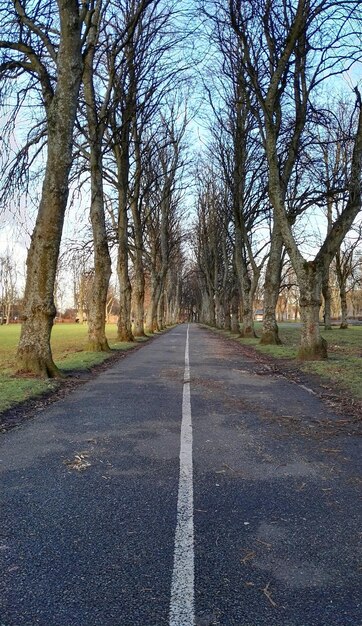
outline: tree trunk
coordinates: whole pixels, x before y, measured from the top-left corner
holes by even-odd
[[[223,323],[224,330],[230,331],[231,329],[231,322],[230,307],[228,303],[225,303],[224,306],[224,325]]]
[[[94,255],[95,268],[91,294],[89,301],[88,334],[87,350],[94,351],[109,351],[110,349],[105,332],[107,296],[111,271],[111,262],[107,243],[104,241],[98,241],[96,236],[94,243],[95,248]],[[93,233],[95,228],[93,225]]]
[[[128,218],[129,172],[129,121],[127,117],[123,122],[121,130],[121,136],[113,148],[117,166],[118,190],[118,223],[117,236],[118,246],[117,273],[119,281],[120,293],[120,301],[119,314],[117,328],[117,340],[129,342],[135,340],[132,333],[131,316],[131,310],[132,288],[129,273],[128,225]],[[114,131],[115,136],[117,136],[115,129]],[[115,123],[113,120],[113,127]]]
[[[242,319],[241,324],[240,337],[247,338],[256,338],[255,328],[254,330],[253,310],[252,305],[250,301],[250,293],[247,293],[243,298]]]
[[[235,227],[235,247],[234,260],[238,282],[238,286],[242,302],[241,323],[240,336],[244,338],[251,338],[256,336],[254,328],[253,311],[251,282],[243,256],[242,249],[242,234],[237,224]]]
[[[214,300],[215,314],[215,321],[217,328],[222,328],[223,326],[223,308],[221,303],[219,294],[216,293],[215,296]]]
[[[279,337],[279,332],[276,317],[276,308],[278,300],[281,278],[283,241],[280,230],[274,221],[271,239],[270,252],[266,270],[264,286],[264,302],[262,335],[260,340],[260,344],[267,345],[279,345],[282,343]]]
[[[331,319],[331,294],[329,280],[329,272],[328,270],[322,284],[322,291],[324,302],[324,330],[332,330]]]
[[[136,249],[134,264],[134,273],[132,297],[133,301],[133,333],[134,337],[141,337],[145,336],[144,327],[144,306],[145,286],[145,282],[142,258],[138,258],[142,255],[142,252],[138,253]]]
[[[129,275],[128,258],[128,235],[127,228],[128,224],[126,195],[127,191],[123,184],[119,189],[119,205],[118,228],[118,248],[117,271],[120,289],[120,301],[119,314],[117,328],[117,340],[129,342],[134,340],[131,324],[131,305],[132,289]]]
[[[341,320],[340,329],[347,329],[348,327],[347,316],[348,318],[348,311],[347,302],[346,291],[344,282],[341,282],[340,287],[340,291],[341,315]]]
[[[158,300],[157,309],[157,321],[158,329],[162,331],[165,327],[164,318],[164,292],[162,292]]]
[[[235,295],[232,297],[231,304],[231,332],[239,334],[240,330],[239,319],[238,315],[239,311],[238,303],[238,299]]]
[[[120,304],[118,321],[117,326],[117,340],[122,341],[129,342],[134,340],[131,324],[131,296],[132,292],[131,283],[129,278],[127,244],[119,242],[119,246],[117,270],[120,288]]]
[[[215,314],[215,310],[214,301],[212,297],[208,292],[204,291],[202,294],[201,317],[203,323],[212,326],[216,326]]]
[[[68,195],[68,183],[69,173],[72,162],[72,140],[82,69],[80,26],[78,2],[61,0],[59,4],[61,39],[57,61],[58,77],[56,91],[46,105],[48,141],[47,161],[39,210],[27,258],[27,272],[25,289],[23,322],[17,354],[17,362],[19,371],[50,377],[59,376],[60,372],[53,362],[50,344],[50,339],[53,322],[56,312],[54,302],[54,288],[59,250]]]
[[[159,297],[158,293],[159,289],[159,278],[155,271],[151,270],[150,291],[150,300],[146,316],[146,323],[145,327],[146,333],[152,334],[159,330],[157,320],[157,309]]]
[[[302,325],[301,336],[301,341],[298,356],[301,360],[322,360],[327,358],[327,342],[321,337],[320,332],[319,316],[321,296],[322,275],[322,271],[317,269],[315,262],[305,262],[303,274],[299,276],[300,298],[300,312]]]
[[[133,311],[134,315],[133,328],[133,334],[136,338],[145,336],[144,327],[144,309],[145,283],[143,257],[144,246],[143,239],[143,226],[141,218],[141,212],[140,189],[142,174],[142,160],[141,155],[139,130],[137,127],[136,115],[133,120],[132,129],[134,141],[135,159],[135,169],[133,173],[134,187],[130,203],[132,213],[135,245],[134,260],[133,302]]]
[[[88,41],[89,48],[85,59],[83,77],[84,92],[86,104],[90,154],[91,198],[90,216],[92,227],[94,251],[94,276],[89,303],[88,326],[88,336],[87,349],[91,351],[110,351],[105,331],[107,298],[111,269],[111,260],[109,252],[104,208],[103,173],[102,153],[103,125],[98,118],[93,78],[94,66],[94,48],[97,36],[99,23],[100,4],[93,17],[92,27],[89,32]]]

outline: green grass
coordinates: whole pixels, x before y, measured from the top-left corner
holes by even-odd
[[[301,362],[297,360],[297,354],[300,336],[300,325],[291,322],[279,324],[280,337],[283,343],[281,346],[263,346],[259,344],[259,339],[240,339],[230,333],[223,333],[243,344],[252,346],[258,351],[277,359],[284,359],[289,360],[299,367],[303,372],[320,374],[326,385],[338,386],[343,391],[357,399],[362,400],[362,326],[352,326],[344,330],[334,327],[329,331],[322,330],[322,335],[328,343],[328,357],[327,361]],[[256,333],[261,335],[261,323],[256,323]]]
[[[55,389],[58,385],[58,381],[15,376],[16,368],[16,351],[20,333],[20,325],[0,326],[0,413],[5,410],[31,397],[37,396]],[[104,362],[112,353],[94,353],[83,350],[87,340],[87,325],[75,324],[57,324],[53,327],[51,343],[54,361],[61,371],[66,374],[72,371],[88,371],[91,367]],[[134,347],[135,343],[118,342],[116,337],[117,331],[116,325],[108,325],[106,331],[110,347],[114,350],[126,351]],[[147,340],[147,338],[143,338],[136,342]]]

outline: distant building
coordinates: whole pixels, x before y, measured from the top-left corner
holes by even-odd
[[[256,321],[263,321],[263,317],[264,313],[263,309],[256,309],[254,315],[255,322]]]

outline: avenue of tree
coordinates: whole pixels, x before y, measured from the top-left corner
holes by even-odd
[[[55,294],[66,211],[74,188],[84,190],[80,211],[90,213],[86,242],[80,235],[76,255],[92,256],[88,293],[88,350],[109,350],[105,329],[113,257],[119,286],[118,338],[129,341],[186,317],[253,336],[255,304],[262,285],[263,313],[262,343],[280,343],[275,312],[285,276],[292,276],[298,288],[301,325],[300,359],[327,358],[327,344],[320,334],[320,309],[323,302],[326,329],[330,326],[332,274],[337,280],[341,299],[342,325],[347,326],[346,294],[353,275],[362,274],[358,254],[361,237],[362,101],[357,78],[349,84],[345,78],[361,74],[362,8],[359,0],[196,0],[183,3],[167,0],[4,0],[0,9],[0,105],[3,111],[1,205],[5,207],[39,195],[38,210],[28,252],[21,335],[17,353],[19,371],[59,377],[49,345],[55,314]],[[192,128],[197,121],[207,129],[207,140],[199,150],[191,146]],[[307,242],[314,236],[312,223],[322,230],[307,255]],[[3,275],[13,276],[4,258],[1,266]]]

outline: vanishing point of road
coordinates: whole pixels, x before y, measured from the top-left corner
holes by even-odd
[[[201,327],[183,324],[159,336],[65,397],[44,409],[36,417],[0,437],[1,500],[0,507],[0,626],[362,626],[359,547],[361,510],[358,438],[341,426],[346,422],[306,388],[266,371],[235,344]]]

